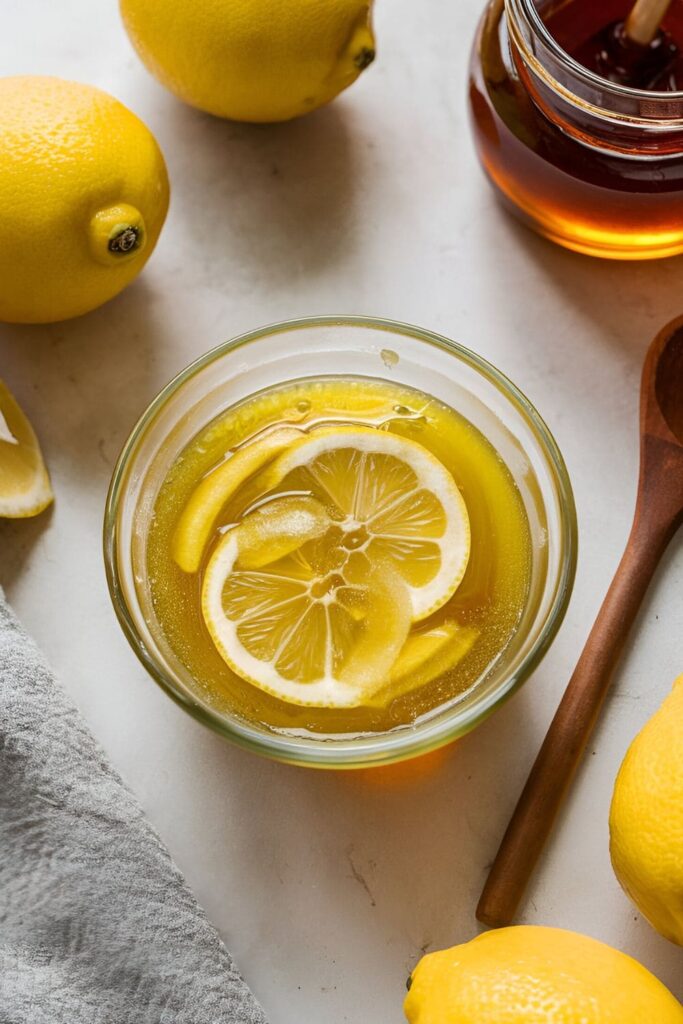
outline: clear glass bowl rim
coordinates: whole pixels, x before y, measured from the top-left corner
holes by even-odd
[[[176,375],[155,397],[134,426],[116,462],[105,505],[103,543],[106,577],[112,603],[123,632],[142,665],[165,693],[201,723],[241,747],[282,762],[321,768],[355,768],[384,765],[426,754],[468,733],[515,693],[541,661],[555,637],[564,618],[572,592],[577,565],[578,533],[574,495],[565,462],[549,428],[524,393],[490,362],[464,346],[438,333],[389,319],[358,315],[305,317],[279,322],[242,334],[209,350]],[[196,374],[228,353],[270,336],[314,327],[347,327],[375,329],[406,336],[444,350],[476,371],[497,388],[517,410],[537,438],[557,490],[560,519],[561,566],[556,583],[554,599],[542,629],[523,661],[487,698],[461,709],[460,705],[415,727],[367,737],[352,737],[348,741],[304,740],[258,732],[197,702],[171,675],[161,668],[147,650],[126,604],[118,568],[117,523],[119,504],[128,468],[144,433],[167,402]]]

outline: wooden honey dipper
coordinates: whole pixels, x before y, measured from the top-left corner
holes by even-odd
[[[648,46],[653,42],[660,28],[662,22],[673,0],[637,0],[625,24],[625,32],[629,39],[642,46]]]

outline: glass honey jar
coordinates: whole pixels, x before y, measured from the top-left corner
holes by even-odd
[[[520,219],[546,237],[566,247],[590,255],[618,259],[652,259],[683,253],[683,2],[675,0],[651,49],[643,50],[645,74],[611,67],[604,50],[617,40],[612,27],[622,25],[634,0],[491,0],[480,23],[472,55],[470,79],[470,107],[476,147],[485,172],[507,207]],[[601,33],[612,33],[608,46],[602,37]]]

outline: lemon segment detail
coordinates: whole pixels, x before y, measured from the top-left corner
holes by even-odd
[[[325,427],[289,446],[264,475],[263,487],[306,491],[330,507],[347,534],[347,546],[355,549],[359,558],[392,562],[408,584],[414,621],[423,619],[442,607],[453,595],[466,572],[470,551],[470,526],[466,505],[451,475],[425,447],[412,440],[368,427]]]
[[[309,541],[315,540],[327,532],[332,523],[325,509],[316,499],[304,496],[279,498],[255,510],[236,529],[238,540],[238,565],[239,569],[258,570],[287,556]]]
[[[0,379],[0,518],[23,518],[40,514],[53,500],[52,488],[36,436],[27,418],[5,384]]]
[[[202,612],[213,641],[225,661],[239,676],[280,699],[299,705],[323,707],[352,707],[361,704],[381,686],[405,642],[410,626],[410,603],[405,585],[389,566],[375,569],[364,582],[348,583],[340,577],[320,575],[315,541],[258,571],[239,568],[240,526],[223,538],[212,557],[205,575],[202,590]]]

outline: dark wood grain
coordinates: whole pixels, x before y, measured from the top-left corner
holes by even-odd
[[[583,755],[610,686],[613,673],[654,572],[671,538],[683,521],[683,316],[666,326],[651,345],[644,365],[641,393],[641,463],[637,502],[632,529],[624,555],[530,774],[496,856],[477,909],[478,920],[494,928],[510,925]]]

